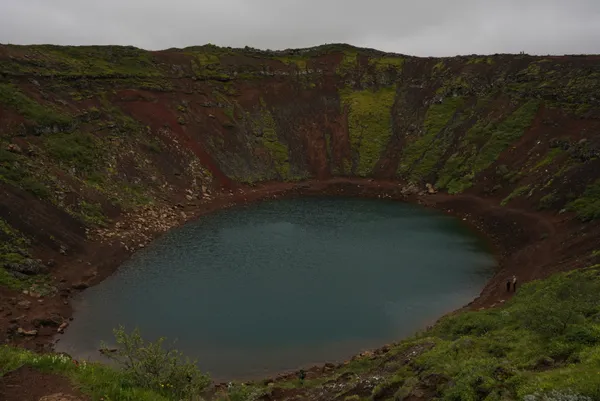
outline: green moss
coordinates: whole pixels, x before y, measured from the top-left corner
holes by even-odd
[[[600,218],[600,179],[594,183],[588,186],[582,196],[568,204],[567,208],[570,210],[575,212],[582,221],[591,221]]]
[[[369,90],[355,91],[347,89],[340,92],[342,105],[347,108],[350,142],[354,157],[354,174],[364,177],[370,175],[386,146],[392,134],[391,109],[394,103],[395,95],[395,88],[390,87],[380,89],[376,91]]]
[[[289,150],[286,144],[280,141],[277,131],[277,124],[271,113],[268,109],[265,103],[261,100],[261,107],[258,114],[258,118],[251,120],[252,130],[255,135],[260,138],[262,146],[268,150],[273,167],[280,179],[289,180],[293,178],[291,174],[291,168],[289,160]]]
[[[24,94],[15,86],[10,84],[0,83],[0,103],[1,103],[22,115],[29,120],[40,126],[46,127],[53,126],[66,127],[73,123],[71,118],[52,107],[43,105],[30,98]]]
[[[502,199],[501,205],[504,206],[508,204],[512,199],[522,196],[530,190],[530,185],[525,185],[527,186],[522,186],[517,188],[503,200]]]
[[[337,74],[345,74],[351,71],[355,70],[358,64],[358,53],[354,51],[348,50],[343,50],[343,57],[340,63],[337,68]]]
[[[409,173],[409,176],[412,181],[419,181],[431,174],[450,144],[450,141],[442,135],[442,130],[449,124],[456,113],[464,105],[464,101],[461,97],[452,98],[446,98],[442,103],[431,105],[426,114],[424,122],[424,135],[405,145],[401,158],[398,172],[403,175]]]

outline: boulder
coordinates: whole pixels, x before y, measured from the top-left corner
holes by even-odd
[[[24,300],[17,303],[18,307],[22,309],[29,309],[31,305],[31,302],[26,300]]]

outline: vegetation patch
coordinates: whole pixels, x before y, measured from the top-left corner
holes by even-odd
[[[78,171],[91,172],[98,169],[99,165],[102,161],[102,153],[99,139],[92,134],[80,132],[75,132],[71,133],[65,133],[51,134],[44,136],[44,141],[45,147],[50,157],[51,157],[59,163],[67,167],[74,168]]]
[[[453,193],[458,193],[471,186],[471,182],[477,174],[489,168],[507,148],[522,136],[525,131],[530,125],[537,112],[539,105],[539,101],[531,100],[524,104],[502,121],[488,123],[481,121],[476,124],[467,132],[458,152],[454,158],[450,158],[440,172],[440,177],[437,184],[439,188],[446,188]]]
[[[12,84],[0,83],[0,103],[12,109],[23,116],[27,119],[43,127],[58,126],[63,128],[69,126],[72,122],[71,117],[60,112],[52,107],[45,106],[28,97]]]
[[[250,119],[252,131],[260,140],[262,146],[268,150],[274,168],[280,179],[287,180],[291,179],[291,171],[289,159],[289,151],[287,145],[281,142],[278,135],[276,122],[271,113],[268,109],[265,103],[261,100],[261,107],[258,114],[258,118]]]
[[[600,179],[594,183],[588,186],[581,197],[568,204],[568,209],[575,212],[582,221],[591,221],[600,218]]]
[[[347,89],[340,92],[342,105],[348,109],[348,121],[350,140],[354,158],[353,168],[355,174],[364,177],[370,175],[386,146],[392,134],[392,128],[391,109],[394,103],[396,90],[392,87],[385,87],[375,91],[370,90],[354,91]]]
[[[399,173],[404,175],[408,173],[411,181],[419,181],[430,175],[450,145],[450,138],[444,136],[442,132],[446,126],[450,123],[457,112],[464,104],[464,100],[460,97],[450,97],[445,99],[440,103],[434,104],[429,108],[426,114],[424,124],[424,135],[406,145],[403,151],[399,168]]]
[[[504,199],[502,200],[501,205],[504,206],[508,204],[512,199],[523,196],[525,194],[530,190],[530,185],[525,185],[527,186],[522,186],[517,188],[510,194]]]

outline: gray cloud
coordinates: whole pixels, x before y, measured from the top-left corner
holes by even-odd
[[[212,43],[225,46],[279,49],[312,46],[325,43],[342,42],[394,52],[424,56],[449,56],[459,54],[515,53],[522,51],[533,54],[600,53],[600,0],[312,0],[7,0],[0,0],[0,43],[107,44],[132,45],[148,49],[160,49]]]

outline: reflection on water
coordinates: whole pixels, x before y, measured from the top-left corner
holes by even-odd
[[[111,329],[123,323],[129,329],[138,326],[147,339],[164,336],[177,341],[177,348],[199,361],[200,366],[218,379],[254,378],[310,364],[342,360],[362,350],[376,347],[413,333],[442,314],[465,304],[475,297],[491,273],[494,262],[482,242],[457,220],[418,206],[388,201],[357,199],[307,198],[267,202],[219,212],[171,232],[135,255],[114,275],[96,287],[87,290],[76,303],[75,319],[56,348],[80,358],[98,359],[99,342],[112,340]]]

